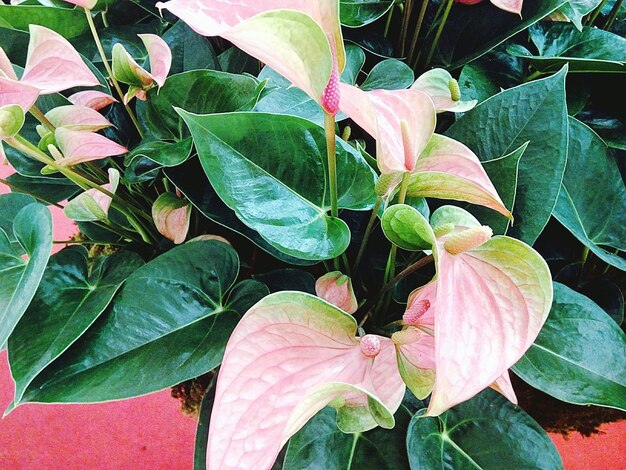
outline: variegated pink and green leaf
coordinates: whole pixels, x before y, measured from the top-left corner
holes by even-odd
[[[63,166],[71,166],[86,162],[124,154],[128,151],[126,148],[107,138],[102,135],[93,132],[83,131],[78,131],[60,127],[55,130],[55,139],[58,147],[63,157],[57,163]]]
[[[113,125],[107,119],[95,110],[86,106],[76,105],[66,105],[57,107],[48,112],[45,116],[55,128],[62,127],[73,130],[82,131],[97,131]]]
[[[410,88],[421,91],[428,95],[432,100],[438,113],[446,111],[453,112],[465,112],[473,108],[477,104],[477,100],[462,101],[461,97],[461,93],[458,82],[444,69],[436,68],[426,72],[419,77]]]
[[[106,220],[108,216],[108,212],[112,202],[112,197],[94,188],[86,191],[68,202],[64,208],[64,214],[70,219],[79,222],[102,221]],[[120,174],[118,170],[112,168],[108,170],[109,182],[101,187],[114,195],[115,194],[120,180]]]
[[[153,204],[152,209],[152,217],[158,232],[176,244],[180,244],[185,241],[189,229],[191,213],[191,204],[187,201],[179,197],[173,192],[167,192],[160,195]]]
[[[233,333],[227,345],[217,385],[210,426],[207,459],[207,469],[270,468],[282,447],[312,416],[329,403],[338,408],[338,422],[342,429],[351,432],[359,432],[376,426],[393,427],[393,414],[400,404],[405,387],[397,371],[394,346],[388,338],[365,336],[361,342],[356,336],[357,324],[351,316],[319,298],[304,293],[287,291],[273,294],[263,299],[246,313]]]
[[[86,90],[84,91],[78,92],[69,96],[68,99],[72,104],[88,107],[97,111],[117,101],[115,98],[106,93],[95,90]]]

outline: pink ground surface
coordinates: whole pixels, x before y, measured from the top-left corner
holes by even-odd
[[[19,407],[0,422],[0,470],[111,470],[115,469],[136,470],[191,470],[193,463],[193,447],[196,424],[192,419],[179,412],[178,402],[169,396],[169,390],[133,399],[103,404],[81,405],[26,405]],[[563,458],[566,470],[626,470],[626,420],[620,423],[602,426],[602,433],[591,438],[583,438],[577,433],[564,440],[561,436],[551,436]],[[5,351],[0,356],[0,414],[10,403],[14,392]],[[64,218],[60,210],[52,208],[55,221],[55,240],[65,240],[75,229],[71,221]],[[0,167],[0,178],[10,174],[9,167]],[[8,189],[0,184],[0,195]]]

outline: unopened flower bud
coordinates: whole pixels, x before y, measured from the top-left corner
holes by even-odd
[[[0,140],[14,137],[21,129],[25,121],[24,110],[19,106],[15,104],[11,104],[0,107]]]
[[[152,214],[157,230],[164,236],[177,244],[183,243],[187,235],[190,223],[191,209],[189,202],[176,196],[176,194],[170,192],[160,195],[154,203],[152,209]]]
[[[315,288],[317,296],[332,304],[346,312],[352,314],[357,311],[358,305],[355,297],[350,278],[338,271],[328,273],[316,280]]]

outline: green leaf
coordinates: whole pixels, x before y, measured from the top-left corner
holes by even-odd
[[[401,406],[395,415],[396,425],[391,431],[379,427],[363,433],[348,434],[341,432],[336,423],[336,411],[329,407],[325,408],[316,415],[296,434],[289,441],[282,470],[318,469],[333,470],[398,470],[408,468],[405,439],[406,431],[411,415],[405,407]]]
[[[226,297],[238,274],[238,258],[233,249],[225,243],[214,241],[197,241],[178,246],[135,271],[126,281],[121,291],[116,295],[110,308],[98,318],[85,334],[31,383],[24,394],[22,402],[93,402],[121,399],[153,392],[203,374],[220,364],[227,341],[241,314],[267,293],[266,287],[255,281],[245,281],[237,284]]]
[[[12,28],[23,31],[28,31],[29,24],[34,24],[43,26],[55,31],[67,39],[70,39],[85,33],[90,30],[84,13],[82,9],[71,9],[34,5],[4,5],[0,4],[0,19],[4,24],[3,26]]]
[[[626,209],[626,190],[614,157],[609,149],[595,132],[574,118],[569,118],[570,130],[568,159],[567,166],[554,212],[554,217],[595,254],[604,261],[622,270],[626,270],[626,260],[602,247],[604,246],[620,250],[626,250],[626,226],[623,220]]]
[[[510,235],[532,245],[547,223],[557,198],[567,158],[568,123],[565,96],[565,82],[566,68],[554,75],[504,91],[490,98],[465,114],[448,130],[447,135],[462,142],[472,149],[483,162],[508,154],[525,143],[530,142],[519,165],[518,185],[514,210],[515,223],[509,231]]]
[[[350,238],[349,227],[340,219],[330,217],[327,213],[330,207],[326,166],[326,144],[324,130],[310,121],[289,116],[255,113],[234,113],[218,115],[196,115],[179,110],[190,129],[204,169],[214,189],[227,206],[234,210],[240,220],[250,228],[257,231],[270,245],[288,255],[306,260],[319,260],[333,258],[341,254],[347,248]],[[356,210],[367,210],[374,205],[374,173],[357,150],[337,138],[338,207]]]
[[[626,336],[613,319],[588,298],[559,283],[554,283],[554,302],[547,321],[535,342],[513,369],[515,373],[532,386],[566,402],[583,405],[591,404],[626,410]]]
[[[394,244],[403,249],[413,251],[426,250],[430,250],[435,242],[435,236],[426,218],[416,209],[408,205],[402,204],[396,204],[385,210],[382,217],[381,226],[386,237]]]
[[[528,145],[527,141],[518,148],[505,156],[484,162],[483,166],[487,174],[494,185],[505,206],[509,211],[513,212],[515,205],[515,199],[516,195],[520,161]],[[474,215],[482,224],[487,225],[493,229],[494,235],[505,235],[511,222],[509,219],[487,208],[471,204],[463,207]]]
[[[31,195],[40,199],[48,204],[60,202],[70,198],[82,190],[67,178],[47,178],[27,177],[23,176],[18,173],[14,173],[5,179],[12,184],[12,191]]]
[[[340,14],[341,22],[344,26],[356,28],[364,26],[375,21],[387,13],[394,3],[394,0],[340,0]]]
[[[578,31],[574,25],[559,23],[550,25],[534,25],[530,30],[530,36],[539,51],[538,57],[521,52],[513,52],[513,55],[527,59],[536,69],[542,72],[553,72],[559,69],[565,64],[569,64],[569,72],[599,72],[626,73],[626,39],[607,31],[590,27],[584,27],[582,31]]]
[[[187,71],[199,69],[219,69],[217,56],[208,38],[200,35],[195,32],[185,23],[181,19],[165,33],[162,37],[168,45],[172,53],[172,64],[170,70],[171,75]]]
[[[582,21],[583,17],[592,12],[603,0],[571,0],[558,10],[569,19],[575,25],[578,30],[583,30]]]
[[[144,263],[139,256],[131,252],[120,252],[112,256],[99,258],[90,273],[89,271],[87,250],[79,246],[73,246],[63,250],[51,258],[32,303],[20,320],[8,341],[11,373],[16,384],[14,403],[19,403],[23,392],[31,381],[47,366],[80,337],[105,309],[122,283],[132,272]]]
[[[262,88],[257,80],[252,77],[232,74],[210,70],[196,70],[170,76],[161,90],[153,89],[148,92],[148,101],[140,105],[141,112],[140,117],[149,132],[159,139],[169,139],[182,140],[188,135],[182,120],[172,107],[177,106],[194,113],[205,114],[220,113],[252,109],[259,98]]]
[[[176,142],[154,141],[141,144],[126,156],[126,161],[130,162],[137,157],[145,157],[162,166],[168,167],[180,165],[190,157],[193,145],[193,141],[191,137]]]
[[[379,89],[395,90],[407,88],[412,85],[415,80],[413,70],[403,62],[395,59],[387,59],[380,62],[373,67],[368,76],[361,86],[361,89],[368,91]]]
[[[34,203],[32,198],[17,194],[0,195],[0,264],[0,274],[2,281],[0,285],[0,345],[4,344],[31,302],[43,275],[52,247],[52,222],[50,213],[46,207],[38,203]]]
[[[507,401],[504,397],[489,388],[470,400],[459,405],[435,418],[427,418],[414,415],[409,426],[407,437],[407,447],[411,469],[436,470],[447,468],[458,470],[469,469],[493,469],[502,468],[504,461],[506,468],[523,469],[561,470],[563,466],[559,455],[551,440],[542,428],[520,408]]]
[[[565,4],[569,0],[524,0],[521,17],[496,8],[488,2],[463,8],[452,8],[439,43],[438,52],[438,63],[445,65],[448,70],[456,69],[481,56],[550,14]]]
[[[317,261],[305,261],[285,254],[275,248],[262,238],[259,233],[242,223],[233,210],[224,204],[209,182],[198,159],[193,158],[181,165],[165,169],[164,172],[169,179],[204,217],[243,236],[274,257],[289,264],[296,265],[314,265]]]

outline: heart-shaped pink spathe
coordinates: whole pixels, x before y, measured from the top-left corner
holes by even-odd
[[[355,337],[357,326],[353,317],[316,297],[299,292],[279,292],[264,298],[246,313],[234,331],[228,343],[219,375],[211,419],[207,455],[207,469],[216,470],[271,467],[283,445],[318,411],[331,402],[338,407],[338,422],[348,427],[370,421],[369,429],[378,423],[369,414],[369,407],[376,405],[379,417],[383,408],[388,419],[399,406],[404,394],[405,387],[397,371],[394,346],[388,338],[367,336],[360,340]]]
[[[172,0],[156,3],[158,8],[168,10],[180,18],[198,33],[207,36],[221,36],[284,76],[294,85],[301,89],[333,115],[336,111],[333,100],[338,93],[338,86],[327,87],[334,77],[338,78],[345,65],[345,53],[339,18],[339,0],[239,0],[235,2],[228,0]],[[302,15],[293,15],[294,11]],[[337,74],[333,74],[335,65]]]

